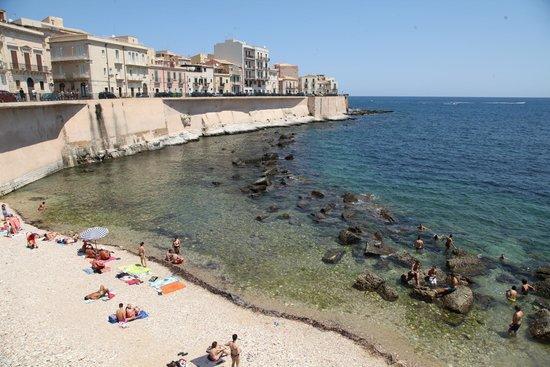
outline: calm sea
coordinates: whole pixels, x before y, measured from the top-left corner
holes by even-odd
[[[111,231],[107,241],[136,251],[136,243],[144,239],[150,252],[162,257],[175,234],[184,237],[183,250],[190,261],[190,269],[203,278],[263,306],[319,318],[363,335],[424,365],[438,364],[458,366],[512,365],[533,366],[548,365],[549,347],[530,340],[525,326],[514,340],[503,336],[512,315],[512,306],[504,301],[503,292],[512,285],[496,281],[497,277],[520,280],[514,269],[529,270],[550,260],[550,248],[547,243],[550,223],[550,100],[517,98],[402,98],[350,97],[350,107],[394,110],[387,114],[365,116],[343,122],[320,123],[277,130],[273,129],[246,134],[205,138],[200,141],[88,166],[64,170],[7,195],[4,199],[29,218],[61,230],[79,230],[92,225],[106,225]],[[363,244],[349,248],[339,265],[326,265],[319,260],[327,249],[341,246],[336,241],[338,232],[349,225],[340,219],[341,207],[317,224],[310,214],[329,202],[341,203],[340,195],[347,191],[374,195],[358,218],[369,233],[381,231],[391,245],[410,252],[419,222],[430,228],[430,234],[453,234],[457,245],[473,253],[494,260],[503,253],[515,268],[496,267],[476,280],[475,291],[483,300],[464,318],[411,299],[397,281],[405,269],[391,263],[363,258]],[[285,185],[278,183],[260,198],[250,198],[239,189],[259,177],[262,168],[252,165],[242,168],[231,165],[232,158],[251,159],[266,153],[293,154],[295,160],[280,160],[280,168],[290,172]],[[355,278],[366,266],[376,271],[399,289],[400,299],[393,304],[382,300],[375,294],[359,292],[350,288]],[[424,265],[435,264],[443,268],[446,260],[439,247],[430,244],[420,257]],[[393,213],[398,223],[388,227],[374,213],[383,206]],[[281,149],[275,145],[279,133],[295,133],[295,143]],[[308,200],[303,210],[295,205],[313,189],[324,191],[326,198]],[[42,217],[37,214],[36,205],[46,199],[49,209]],[[534,310],[533,298],[521,301],[528,314]],[[269,215],[262,222],[254,220],[259,213]],[[268,206],[277,204],[279,212],[269,213]],[[289,214],[290,219],[280,219],[281,212]]]

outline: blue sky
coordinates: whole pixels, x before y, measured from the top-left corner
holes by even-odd
[[[52,0],[0,0],[0,6],[6,9],[12,19],[23,17],[39,19],[49,15],[63,16],[66,26],[84,29],[97,35],[128,34],[136,35],[141,42],[156,49],[168,49],[189,55],[201,52],[212,52],[214,43],[231,37],[270,48],[272,62],[298,63],[301,73],[323,73],[337,77],[342,91],[355,95],[470,96],[535,96],[550,97],[550,0],[427,0],[423,1],[361,0],[291,0],[207,0],[181,1],[109,0],[98,1]]]

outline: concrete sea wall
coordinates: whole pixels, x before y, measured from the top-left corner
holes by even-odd
[[[127,99],[0,104],[0,196],[61,169],[82,163],[134,154],[144,150],[158,149],[167,145],[180,144],[204,136],[236,133],[272,127],[346,118],[347,98],[340,96],[328,97],[259,97],[136,99]]]

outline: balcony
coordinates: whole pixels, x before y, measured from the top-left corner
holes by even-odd
[[[128,58],[125,60],[125,64],[128,65],[137,66],[146,67],[147,65],[145,60],[133,60]]]
[[[54,73],[52,78],[56,81],[63,80],[85,80],[90,78],[90,74],[89,72],[81,73],[74,73],[67,72],[63,73]]]
[[[126,76],[128,81],[142,81],[147,78],[145,77],[147,76],[143,75],[135,74],[133,75],[127,74],[127,76]]]
[[[90,60],[89,55],[84,53],[80,54],[74,55],[56,55],[52,54],[51,57],[51,61],[54,62],[72,61],[85,60]]]
[[[24,64],[19,63],[17,64],[11,63],[10,65],[10,69],[14,72],[32,72],[43,73],[47,73],[49,72],[48,67],[44,65],[28,64]]]

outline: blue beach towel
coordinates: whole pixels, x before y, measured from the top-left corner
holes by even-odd
[[[145,311],[141,310],[136,318],[137,319],[131,320],[133,321],[146,318],[150,315]],[[116,315],[113,314],[108,316],[108,322],[112,324],[114,324],[118,323],[116,316]]]

